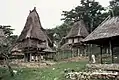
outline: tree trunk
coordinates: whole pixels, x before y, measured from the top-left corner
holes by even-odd
[[[9,63],[9,61],[7,57],[6,59],[6,64],[10,73],[10,74],[13,78],[14,74],[13,71]]]

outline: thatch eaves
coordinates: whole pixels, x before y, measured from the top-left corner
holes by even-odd
[[[81,20],[79,21],[74,23],[74,24],[71,29],[69,33],[66,37],[67,38],[80,37],[85,37],[89,34],[87,30],[83,20]]]
[[[83,42],[87,42],[94,41],[102,39],[105,39],[117,36],[119,36],[119,17],[111,17],[113,18],[109,18],[109,19],[105,21],[100,25],[90,34],[83,40]]]

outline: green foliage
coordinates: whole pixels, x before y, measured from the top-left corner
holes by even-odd
[[[90,32],[96,28],[108,15],[109,14],[105,12],[104,14],[104,10],[105,11],[104,7],[102,7],[99,3],[99,2],[94,1],[96,0],[81,0],[81,5],[76,7],[70,11],[63,11],[63,14],[61,14],[65,17],[61,20],[64,20],[65,22],[69,22],[73,23],[80,20],[84,20],[84,21],[87,26],[89,32]]]
[[[110,0],[109,10],[110,8],[109,12],[110,12],[112,16],[119,16],[119,0],[112,0],[111,2]]]
[[[55,41],[58,42],[64,37],[66,36],[71,28],[71,26],[69,24],[65,23],[61,24],[63,25],[57,26],[57,27],[52,29],[48,29],[46,30],[48,35],[53,42]]]
[[[11,51],[13,47],[13,45],[16,40],[17,36],[16,35],[12,35],[13,33],[13,29],[11,29],[11,26],[0,26],[0,27],[3,31],[5,35],[6,36],[2,37],[2,41],[0,43],[0,56],[1,56],[5,59],[6,63],[7,66],[11,76],[14,76],[12,69],[9,63],[9,59],[8,61],[9,57],[10,53],[11,55]]]
[[[0,45],[0,53],[3,54],[4,57],[6,55],[7,57],[9,53],[10,54],[11,51],[9,50],[11,50],[14,43],[15,43],[18,36],[16,35],[11,35],[13,34],[13,30],[15,29],[11,29],[11,26],[0,26],[0,29],[2,29],[5,35],[1,44]]]
[[[85,68],[85,66],[87,62],[88,61],[81,61],[77,62],[60,62],[55,65],[48,68],[40,68],[42,69],[36,68],[20,68],[14,69],[18,71],[19,72],[15,75],[14,76],[14,77],[9,76],[8,72],[4,69],[0,69],[0,73],[2,71],[4,71],[4,73],[1,73],[5,75],[2,80],[66,80],[64,77],[64,69],[68,69],[67,68],[71,71],[72,69],[78,71],[79,71]],[[54,67],[54,71],[53,69]]]
[[[13,30],[15,29],[11,29],[11,26],[0,26],[0,29],[3,29],[3,31],[6,37],[12,35],[13,34]]]

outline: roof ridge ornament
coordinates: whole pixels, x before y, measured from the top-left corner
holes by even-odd
[[[33,10],[36,10],[36,8],[35,6]]]

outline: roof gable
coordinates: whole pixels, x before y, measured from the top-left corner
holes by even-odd
[[[35,8],[31,11],[30,10],[29,17],[28,15],[27,20],[23,30],[21,33],[21,34],[18,39],[18,41],[21,41],[28,38],[33,38],[38,39],[42,41],[43,41],[47,40],[47,36],[46,36],[45,32],[44,32],[42,27],[41,24],[38,13],[37,12]]]
[[[106,20],[100,25],[90,34],[82,41],[89,41],[98,39],[109,38],[115,36],[119,36],[119,17],[111,17],[113,18],[108,18],[110,19]]]
[[[77,37],[85,37],[89,34],[87,30],[83,21],[81,21],[83,20],[79,21],[75,23],[74,24],[71,29],[69,33],[66,37],[66,38]]]

